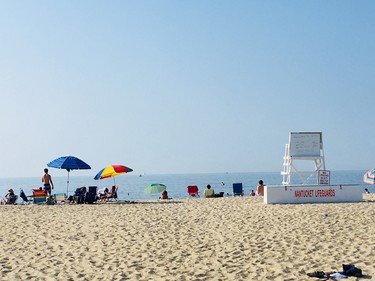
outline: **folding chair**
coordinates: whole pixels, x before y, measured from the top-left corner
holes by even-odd
[[[118,185],[114,185],[114,187],[113,185],[109,193],[106,198],[106,200],[117,200],[118,196],[117,194],[118,190]]]
[[[35,204],[46,204],[47,199],[47,195],[45,190],[39,189],[33,189],[33,200]]]
[[[86,201],[88,204],[92,204],[96,201],[97,197],[96,199],[97,194],[96,196],[97,190],[97,186],[89,186],[89,188],[88,192],[86,196]]]
[[[243,190],[243,188],[242,183],[233,183],[233,196],[242,196],[244,195]]]
[[[32,200],[29,199],[24,192],[23,189],[20,189],[20,197],[23,201],[23,204],[28,204],[32,203]]]
[[[84,186],[77,188],[74,195],[74,199],[75,203],[80,204],[84,204],[85,202],[87,191],[86,187]]]
[[[53,195],[54,202],[57,204],[62,204],[66,202],[67,201],[67,197],[66,193],[57,193]]]
[[[200,197],[198,186],[194,185],[190,185],[192,186],[187,186],[188,196],[191,197]]]

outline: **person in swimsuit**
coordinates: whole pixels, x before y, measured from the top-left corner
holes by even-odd
[[[160,197],[158,198],[161,199],[169,199],[168,196],[168,195],[167,191],[163,191]]]
[[[13,189],[9,189],[8,192],[9,193],[5,196],[6,200],[6,204],[15,204],[18,197],[14,192]]]
[[[261,180],[259,180],[259,183],[257,187],[257,195],[260,196],[264,196],[264,182]]]
[[[46,168],[45,167],[44,172],[45,173],[42,177],[42,182],[44,186],[44,190],[45,190],[48,196],[51,195],[51,192],[54,187],[52,180],[51,174],[50,176],[48,173],[48,169]]]

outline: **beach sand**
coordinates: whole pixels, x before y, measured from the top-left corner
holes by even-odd
[[[372,194],[363,196],[365,201],[358,203],[265,205],[262,197],[248,197],[169,200],[165,202],[155,201],[142,201],[132,204],[56,205],[52,206],[22,205],[0,207],[1,227],[0,244],[1,280],[319,280],[306,276],[309,271],[341,271],[343,263],[352,263],[362,269],[367,278],[375,278],[375,198]],[[353,276],[346,280],[358,280]]]

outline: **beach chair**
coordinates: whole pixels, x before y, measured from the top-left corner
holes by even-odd
[[[108,193],[105,193],[103,189],[100,190],[98,196],[98,197],[100,200],[101,201],[110,201],[117,200],[118,198],[117,191],[118,193],[118,186],[116,185],[114,185]],[[107,187],[106,190],[108,190]]]
[[[244,195],[243,191],[243,187],[242,183],[233,183],[233,196],[242,196]]]
[[[88,192],[86,196],[86,203],[91,204],[93,204],[97,199],[97,194],[96,196],[97,190],[97,186],[89,186],[89,188]]]
[[[32,203],[32,200],[29,199],[24,192],[23,189],[20,189],[20,197],[23,201],[23,204],[28,204]]]
[[[190,185],[192,186],[187,186],[188,196],[191,197],[200,197],[199,192],[198,186],[194,185]]]
[[[53,195],[54,202],[57,204],[62,204],[66,202],[67,201],[67,197],[66,193],[57,193]]]
[[[45,190],[39,189],[33,189],[33,200],[35,204],[46,204],[47,199],[47,195]]]
[[[116,185],[112,186],[112,187],[108,195],[107,194],[106,200],[112,201],[113,200],[117,200],[118,198],[117,191],[118,193],[118,185]]]
[[[85,202],[85,201],[87,190],[85,186],[77,188],[74,195],[74,199],[75,203],[80,204],[84,204]]]

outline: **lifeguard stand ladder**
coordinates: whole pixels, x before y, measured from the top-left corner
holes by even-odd
[[[297,175],[302,184],[310,184],[309,182],[314,176],[316,179],[316,183],[318,183],[318,170],[325,170],[324,152],[323,149],[322,132],[291,132],[289,135],[289,143],[285,147],[285,153],[283,167],[281,174],[283,177],[282,185],[291,185],[292,175]],[[314,168],[310,170],[305,171],[301,171],[296,167],[297,161],[310,161],[314,163]]]

